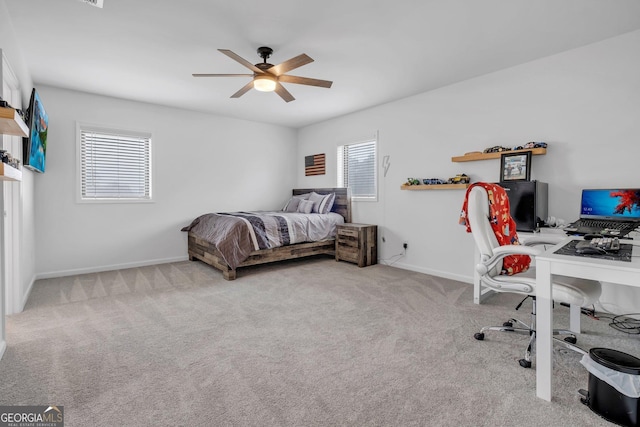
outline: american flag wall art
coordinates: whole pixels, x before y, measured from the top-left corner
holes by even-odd
[[[305,176],[320,175],[325,175],[325,153],[321,154],[311,155],[305,157]]]

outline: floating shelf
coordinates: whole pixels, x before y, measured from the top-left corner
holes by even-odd
[[[0,162],[0,180],[5,181],[22,181],[22,174],[21,170],[19,170],[5,163]]]
[[[403,190],[409,190],[413,191],[424,190],[445,190],[460,189],[464,189],[468,188],[471,184],[447,184],[417,185],[408,185],[404,184],[400,187],[402,191]]]
[[[532,148],[534,149],[511,150],[499,152],[489,153],[470,153],[460,156],[452,157],[452,162],[463,162],[501,158],[501,154],[508,154],[524,152],[530,152],[534,155],[542,155],[546,154],[546,148]]]
[[[24,122],[15,109],[6,107],[0,107],[0,134],[20,136],[21,137],[27,137],[29,133],[29,129]]]

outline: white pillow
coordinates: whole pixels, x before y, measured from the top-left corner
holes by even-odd
[[[317,213],[321,213],[325,214],[330,212],[335,200],[335,193],[330,193],[325,195],[321,195],[314,192],[312,192],[307,200],[314,202],[312,212]]]
[[[300,200],[299,204],[298,205],[297,212],[308,214],[311,213],[314,206],[313,202],[309,200]]]
[[[311,192],[308,199],[309,201],[313,202],[313,207],[312,212],[317,212],[317,207],[320,203],[322,200],[322,195],[318,194],[314,192]]]
[[[296,195],[290,198],[283,208],[282,211],[287,212],[297,212],[298,205],[301,200],[307,200],[309,196],[312,193],[307,193],[300,195]]]
[[[323,199],[318,208],[318,213],[325,214],[330,213],[335,201],[335,193],[331,193],[324,196]]]
[[[282,211],[287,212],[296,212],[300,201],[304,199],[302,199],[297,197],[292,197],[285,205],[282,210]]]

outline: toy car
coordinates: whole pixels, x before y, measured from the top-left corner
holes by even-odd
[[[420,180],[415,178],[408,178],[406,185],[418,185],[420,184]]]
[[[466,184],[470,183],[470,177],[465,174],[459,174],[454,177],[448,179],[448,183],[451,184]]]
[[[430,179],[423,179],[423,184],[428,185],[435,185],[446,184],[446,181],[442,179],[436,178],[432,178]]]
[[[483,151],[485,153],[490,153],[506,151],[511,151],[511,149],[506,147],[498,146],[495,146],[488,148]]]
[[[543,142],[537,142],[534,144],[534,148],[547,148],[547,143]]]

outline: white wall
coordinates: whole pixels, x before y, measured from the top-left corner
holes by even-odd
[[[295,183],[296,168],[296,131],[288,128],[234,119],[42,86],[37,86],[49,118],[49,130],[45,174],[35,176],[36,229],[36,258],[38,277],[47,277],[182,259],[187,257],[186,234],[179,230],[199,214],[216,211],[280,208],[288,198]],[[153,203],[107,203],[97,204],[77,203],[76,126],[77,122],[151,132],[153,156]]]
[[[333,186],[336,182],[336,145],[360,139],[379,130],[379,161],[386,154],[392,158],[387,178],[380,178],[380,197],[377,203],[356,203],[353,221],[380,225],[380,257],[385,260],[401,252],[402,240],[409,241],[408,254],[393,265],[471,282],[473,273],[473,241],[457,222],[464,195],[464,191],[401,191],[400,186],[409,177],[446,178],[462,172],[469,174],[473,181],[498,181],[500,160],[452,164],[451,157],[497,145],[514,146],[530,141],[544,141],[550,144],[546,156],[533,156],[532,178],[549,183],[550,215],[567,220],[575,219],[578,215],[581,188],[598,187],[640,187],[640,176],[637,171],[640,153],[640,30],[625,35],[429,92],[304,128],[299,131],[298,168],[298,186]],[[608,287],[602,297],[608,309],[636,313],[640,300],[637,292],[631,292],[623,298],[612,296]],[[327,175],[320,177],[305,177],[301,162],[304,155],[327,152]]]

